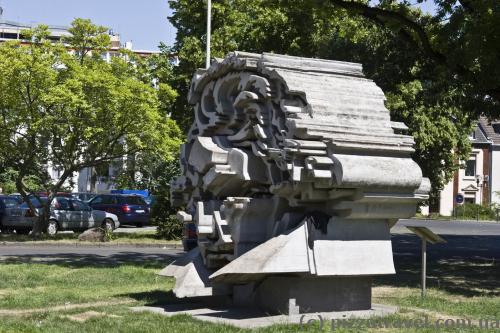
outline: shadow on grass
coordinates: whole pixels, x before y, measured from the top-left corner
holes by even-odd
[[[455,294],[466,296],[500,296],[500,236],[444,236],[448,244],[428,244],[427,251],[427,286],[437,288]],[[396,275],[377,277],[374,281],[374,285],[385,286],[420,287],[421,261],[421,242],[419,238],[413,235],[394,235],[392,238]]]
[[[157,306],[165,304],[178,303],[182,303],[184,299],[180,299],[176,298],[175,294],[170,290],[153,290],[155,291],[140,292],[134,293],[130,293],[119,295],[121,296],[131,298],[141,302],[146,302],[148,306]]]
[[[130,251],[126,251],[108,254],[108,255],[68,253],[40,254],[18,255],[13,254],[7,255],[1,255],[2,258],[1,263],[28,263],[41,264],[56,265],[69,268],[83,268],[87,267],[98,268],[111,268],[123,265],[129,265],[147,268],[160,269],[172,262],[176,258],[170,253],[160,253],[161,249],[156,253],[149,253]]]
[[[168,311],[181,311],[198,309],[207,307],[214,308],[226,308],[232,304],[231,298],[227,296],[203,296],[195,297],[177,298],[172,290],[165,291],[163,290],[154,290],[154,291],[130,293],[119,295],[121,296],[134,299],[140,302],[144,302],[146,306],[161,307]]]

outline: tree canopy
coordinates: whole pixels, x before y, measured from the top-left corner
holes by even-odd
[[[499,4],[494,0],[471,1],[435,0],[436,13],[424,13],[416,6],[408,1],[382,0],[376,5],[368,1],[329,0],[325,1],[259,0],[250,2],[242,0],[221,0],[213,3],[212,56],[221,57],[231,51],[268,52],[362,63],[366,75],[377,83],[387,93],[387,105],[394,119],[405,122],[416,140],[416,150],[414,158],[422,168],[425,176],[431,178],[434,195],[439,192],[458,167],[457,161],[468,156],[470,149],[468,138],[475,120],[482,114],[498,116],[498,66],[500,39]],[[173,13],[169,20],[177,29],[177,39],[172,51],[177,52],[180,59],[180,65],[174,69],[176,75],[171,82],[179,94],[173,116],[186,131],[192,120],[192,111],[187,104],[187,93],[190,79],[196,68],[202,67],[204,61],[206,8],[203,0],[169,1]]]
[[[498,64],[500,53],[500,3],[495,0],[417,0],[416,3],[433,2],[437,11],[432,15],[423,13],[409,1],[382,0],[377,6],[370,5],[368,1],[329,0],[328,3],[337,8],[343,8],[353,15],[361,17],[389,30],[421,53],[423,61],[433,63],[434,69],[432,75],[446,81],[450,90],[456,89],[461,93],[456,95],[465,112],[470,112],[478,116],[483,113],[497,118],[500,114],[500,82],[496,79],[500,74],[500,68]]]
[[[18,171],[15,175],[17,190],[24,196],[34,191],[26,181],[28,176],[46,180],[45,187],[50,200],[75,173],[86,167],[94,167],[144,151],[154,151],[163,156],[168,156],[177,152],[181,134],[174,121],[166,114],[160,111],[158,92],[134,63],[134,59],[125,56],[112,58],[110,63],[102,59],[101,52],[109,49],[109,38],[105,33],[107,29],[93,25],[89,20],[76,19],[70,31],[73,35],[63,43],[54,43],[50,41],[47,27],[41,26],[23,33],[30,43],[8,42],[0,44],[0,159],[3,165]],[[59,170],[59,176],[51,179],[46,177],[48,167]]]

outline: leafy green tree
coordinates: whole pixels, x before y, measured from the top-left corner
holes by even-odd
[[[117,176],[115,181],[116,187],[123,188],[146,189],[154,196],[154,200],[151,211],[151,223],[158,226],[157,233],[158,237],[165,239],[179,238],[182,232],[182,227],[174,217],[175,212],[170,205],[170,181],[180,173],[178,158],[179,145],[182,139],[182,133],[177,126],[172,126],[166,136],[179,139],[176,141],[172,141],[172,145],[167,154],[161,151],[150,150],[141,152],[127,158],[126,166]],[[138,72],[145,83],[153,83],[156,88],[160,113],[170,118],[175,112],[175,104],[178,94],[176,90],[172,88],[171,83],[174,79],[174,67],[172,63],[172,49],[160,43],[160,54],[145,58],[137,57],[132,54],[128,55],[135,65]]]
[[[115,183],[118,188],[127,189],[147,189],[151,194],[156,195],[162,192],[164,187],[168,186],[168,182],[177,175],[178,170],[177,166],[178,162],[174,157],[178,155],[170,154],[166,156],[153,151],[145,151],[128,158],[126,166],[116,177]]]
[[[71,52],[61,43],[53,43],[48,40],[48,28],[43,26],[22,33],[32,41],[26,45],[11,41],[0,46],[0,158],[5,164],[18,172],[15,180],[17,190],[26,198],[33,191],[26,182],[27,177],[34,176],[42,179],[49,165],[60,169],[60,177],[45,183],[49,199],[33,229],[33,234],[39,234],[48,220],[50,203],[60,189],[81,169],[94,167],[144,151],[157,151],[165,155],[177,150],[179,139],[170,136],[179,132],[175,123],[159,110],[160,105],[156,91],[149,83],[145,83],[138,70],[124,57],[114,57],[110,64],[101,59],[100,53],[110,47],[104,28],[95,26],[88,21],[76,19],[71,28],[73,37],[68,39],[70,49],[77,52]]]
[[[46,26],[41,26],[31,31],[26,31],[22,34],[32,42],[22,47],[16,42],[6,42],[0,46],[0,111],[1,115],[0,140],[0,152],[4,167],[9,168],[14,171],[8,178],[14,182],[17,190],[26,198],[29,192],[34,192],[36,188],[31,188],[27,178],[35,178],[44,181],[41,187],[49,186],[46,166],[49,156],[46,133],[42,127],[41,121],[44,117],[44,110],[42,106],[42,96],[46,93],[46,89],[54,85],[56,81],[56,72],[52,66],[59,63],[64,50],[62,46],[53,46],[46,39],[49,33]]]
[[[0,165],[0,193],[8,194],[17,193],[16,180],[18,177],[18,171],[12,168],[4,168]],[[44,186],[50,178],[48,174],[45,174],[43,179],[38,178],[38,176],[33,175],[29,175],[25,177],[23,181],[26,185],[26,187],[30,189],[34,192],[41,192],[45,190]]]
[[[400,40],[404,41],[420,54],[422,61],[432,64],[433,70],[431,74],[446,82],[449,90],[456,89],[461,93],[455,95],[456,101],[462,108],[462,112],[470,113],[476,117],[483,113],[497,118],[500,114],[500,84],[496,78],[500,75],[498,60],[500,53],[500,3],[496,0],[416,0],[417,3],[429,2],[435,4],[436,12],[432,15],[422,13],[411,1],[382,0],[375,6],[368,1],[328,0],[333,7],[347,10],[350,15],[361,17],[382,27],[390,33],[396,34]]]
[[[363,8],[371,6],[368,1],[311,1],[273,0],[267,1],[221,0],[213,3],[212,57],[222,57],[230,51],[269,52],[363,63],[364,73],[382,87],[388,98],[387,105],[394,119],[405,122],[416,140],[416,150],[414,157],[422,167],[425,176],[431,179],[435,197],[458,167],[457,161],[469,155],[470,145],[467,138],[478,115],[484,111],[494,116],[496,102],[492,99],[495,94],[487,94],[484,83],[489,82],[490,89],[495,84],[490,77],[479,84],[472,79],[483,69],[469,65],[469,69],[478,71],[471,75],[462,75],[452,63],[461,61],[457,46],[467,42],[468,38],[486,36],[485,30],[498,31],[497,25],[492,24],[498,12],[497,5],[491,6],[491,23],[478,22],[489,7],[480,6],[482,14],[464,14],[462,9],[447,5],[456,1],[436,1],[438,12],[434,16],[422,13],[419,9],[405,1],[381,1],[377,8],[377,14],[364,12]],[[177,29],[177,38],[173,50],[180,57],[180,65],[174,69],[172,85],[179,93],[172,116],[186,132],[192,121],[192,110],[187,104],[187,94],[191,77],[195,70],[204,64],[206,8],[203,0],[168,1],[174,13],[168,19]],[[474,40],[482,46],[477,48],[467,46],[469,58],[475,53],[479,58],[486,49],[489,55],[484,57],[492,73],[499,69],[492,64],[499,42],[496,46]],[[426,41],[414,25],[399,19],[403,15],[425,26]],[[429,52],[429,44],[436,50],[447,55],[447,62],[442,62],[436,52]],[[466,39],[459,36],[463,28],[471,35]],[[394,17],[387,11],[396,11],[399,18]],[[500,34],[486,38],[494,41]],[[445,20],[453,16],[454,23]],[[379,10],[385,11],[382,18]],[[484,3],[494,4],[489,0]]]
[[[70,35],[64,38],[64,41],[70,45],[74,51],[77,58],[82,63],[90,56],[99,58],[101,53],[108,50],[111,42],[109,35],[107,34],[108,28],[101,26],[95,25],[88,19],[76,18],[72,23],[72,25],[68,31]]]
[[[147,150],[128,157],[126,162],[126,166],[118,176],[115,182],[118,187],[123,188],[133,188],[148,189],[152,194],[157,195],[161,193],[166,193],[170,190],[164,188],[174,176],[176,176],[179,169],[177,165],[178,147],[182,139],[182,134],[180,130],[177,126],[169,126],[168,131],[164,135],[177,140],[171,140],[171,146],[166,150]],[[164,44],[160,45],[161,54],[144,58],[129,54],[144,83],[152,83],[156,88],[160,113],[167,117],[169,123],[174,121],[169,117],[173,112],[173,105],[178,95],[176,91],[169,84],[173,77],[173,68],[170,50]]]
[[[156,187],[154,191],[155,199],[152,206],[151,213],[151,220],[152,224],[157,226],[157,237],[164,239],[179,239],[182,235],[183,225],[175,218],[176,208],[173,208],[170,203],[170,183],[174,178],[180,174],[180,166],[177,160],[162,161],[160,171],[156,179]]]

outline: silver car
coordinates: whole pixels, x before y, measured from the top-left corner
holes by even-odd
[[[102,227],[109,231],[112,231],[120,226],[117,216],[113,214],[98,210],[94,210],[83,201],[69,197],[56,197],[51,204],[50,217],[46,230],[49,235],[55,235],[58,231],[65,230],[79,231],[96,227]],[[16,230],[16,233],[23,234],[27,234],[32,229],[34,221],[36,218],[26,203],[17,207],[6,209],[2,222],[2,229],[7,230]],[[38,213],[41,212],[42,206],[37,198],[30,198]],[[48,198],[41,198],[45,203]]]

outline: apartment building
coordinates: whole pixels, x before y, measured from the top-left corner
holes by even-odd
[[[23,39],[22,30],[31,29],[39,24],[29,24],[6,20],[1,19],[0,15],[0,42],[3,42],[11,40],[18,40],[22,42],[28,42]],[[119,34],[115,33],[111,28],[108,32],[111,42],[111,47],[109,51],[102,55],[104,59],[109,61],[112,57],[120,55],[119,54],[120,49],[126,49],[130,50],[136,54],[142,56],[148,56],[159,53],[159,51],[143,50],[133,49],[133,43],[129,41],[125,42],[122,42]],[[48,38],[53,41],[56,42],[60,41],[63,37],[70,35],[68,26],[49,25],[50,36]]]

